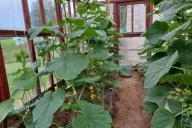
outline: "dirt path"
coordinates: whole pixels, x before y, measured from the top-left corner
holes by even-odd
[[[122,88],[118,90],[115,91],[117,91],[118,99],[116,103],[115,104],[115,112],[113,122],[113,128],[150,128],[150,114],[145,111],[144,108],[144,96],[143,79],[138,72],[133,72],[133,76],[130,78],[120,78],[121,84],[122,84]]]

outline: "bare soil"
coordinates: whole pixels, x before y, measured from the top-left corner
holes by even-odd
[[[113,128],[150,128],[150,122],[151,116],[144,108],[144,89],[143,78],[138,71],[134,71],[132,77],[128,78],[120,78],[120,81],[122,86],[120,89],[116,89],[115,92],[118,98],[118,99],[115,103],[113,116]]]

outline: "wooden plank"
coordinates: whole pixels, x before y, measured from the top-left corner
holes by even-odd
[[[0,37],[23,37],[28,34],[27,33],[26,31],[11,30],[0,30]]]

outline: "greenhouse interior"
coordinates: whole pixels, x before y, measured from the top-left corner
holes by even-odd
[[[0,112],[0,128],[192,128],[192,0],[1,0],[0,3]]]

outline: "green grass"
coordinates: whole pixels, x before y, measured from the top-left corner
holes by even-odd
[[[21,49],[27,52],[28,54],[28,51],[26,50],[28,50],[26,42],[25,44],[18,45],[20,46],[16,45],[16,44],[15,40],[9,39],[5,40],[1,40],[0,42],[2,46],[4,58],[6,69],[7,76],[9,85],[9,89],[11,94],[11,96],[14,90],[14,85],[13,81],[15,78],[16,77],[12,74],[22,67],[22,65],[21,64],[16,62],[15,55],[17,53],[19,53],[20,49]],[[48,77],[46,76],[44,76],[40,78],[41,85],[45,85],[48,86],[47,83]],[[15,108],[16,106],[16,108],[20,107],[22,103],[21,100],[16,100]],[[20,93],[15,97],[12,98],[17,98],[22,96],[22,93]],[[35,91],[30,91],[32,97],[33,96],[35,95]],[[30,66],[30,62],[29,61],[27,65]]]
[[[14,85],[13,81],[15,77],[13,74],[13,73],[17,71],[17,69],[21,68],[22,65],[19,63],[7,63],[9,64],[5,64],[6,68],[7,75],[10,91],[11,93],[14,89]],[[47,84],[47,76],[44,76],[40,78],[40,80],[41,84],[45,84],[43,85]],[[30,63],[27,64],[30,65]]]
[[[1,40],[0,42],[2,46],[3,52],[5,63],[12,63],[16,62],[15,56],[16,52],[17,54],[21,49],[28,53],[27,50],[28,50],[27,45],[27,43],[22,44],[18,45],[16,45],[16,41],[12,39],[8,39],[4,40]]]

